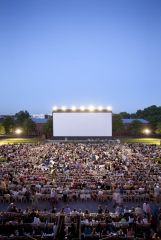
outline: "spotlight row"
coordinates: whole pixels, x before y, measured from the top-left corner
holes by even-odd
[[[70,107],[71,108],[64,106],[60,107],[60,108],[56,106],[53,107],[53,111],[65,111],[69,110],[74,112],[75,111],[91,111],[89,112],[98,111],[112,111],[112,108],[110,106],[106,107],[100,106],[96,107],[92,105],[91,105],[87,107],[83,106],[78,107],[74,106]]]

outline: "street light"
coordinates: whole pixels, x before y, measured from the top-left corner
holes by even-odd
[[[23,132],[22,129],[18,128],[15,130],[15,134],[19,135]]]
[[[143,130],[143,133],[147,135],[149,135],[151,132],[151,130],[147,128]]]

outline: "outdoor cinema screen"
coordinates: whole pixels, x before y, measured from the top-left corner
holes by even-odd
[[[87,136],[94,137],[108,137],[112,136],[112,113],[110,112],[53,112],[53,136],[56,137],[89,137]]]

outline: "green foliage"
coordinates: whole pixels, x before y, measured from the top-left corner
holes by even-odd
[[[4,119],[2,123],[2,129],[0,126],[0,133],[3,132],[3,127],[5,131],[5,134],[12,134],[16,128],[21,128],[23,130],[23,134],[28,135],[26,136],[32,135],[36,135],[36,125],[32,120],[29,113],[26,111],[21,111],[17,113],[16,112],[15,117],[11,117],[9,116]]]
[[[142,110],[137,110],[137,112],[135,113],[130,114],[125,112],[120,113],[123,119],[124,118],[141,118],[149,121],[152,127],[151,128],[152,132],[157,134],[161,134],[160,127],[159,123],[161,123],[161,106],[157,107],[156,105],[152,105],[152,106],[146,108]],[[135,135],[134,130],[132,125],[132,129],[133,135]],[[137,133],[137,130],[136,131]]]
[[[46,122],[48,123],[45,123],[44,128],[44,133],[47,138],[52,136],[53,132],[53,121],[54,120],[50,119]]]
[[[37,134],[36,133],[36,125],[32,120],[30,115],[28,111],[24,110],[26,111],[19,111],[19,112],[15,114],[15,119],[16,127],[19,127],[23,129],[23,133],[28,136],[33,135]]]
[[[15,114],[16,124],[17,126],[22,127],[23,127],[24,123],[27,119],[30,119],[30,113],[29,115],[28,111],[24,110],[26,111],[21,111],[23,110],[19,111],[19,112]]]
[[[126,112],[120,112],[121,119],[122,118],[126,118],[124,119],[128,118],[126,119],[130,118],[130,114]]]
[[[31,118],[27,118],[29,119],[25,119],[23,123],[23,127],[24,131],[27,136],[31,135],[35,135],[36,131],[36,125],[32,120]]]
[[[159,135],[161,134],[161,122],[158,122],[156,126],[156,128],[155,133]]]
[[[4,135],[5,133],[5,129],[3,125],[1,123],[0,126],[0,135]]]
[[[161,122],[161,107],[158,107],[154,105],[153,105],[149,107],[144,109],[145,110],[138,110],[136,113],[136,117],[138,118],[142,118],[150,121],[151,124],[156,128],[158,122]]]
[[[14,129],[15,123],[14,118],[10,116],[6,117],[2,122],[2,125],[4,128],[6,134],[9,134],[13,132],[13,127]]]
[[[122,120],[122,118],[120,114],[113,114],[112,121],[112,127],[113,135],[116,136],[120,136],[124,130],[124,126]]]
[[[130,124],[129,123],[128,130],[129,134],[133,136],[136,136],[141,135],[142,129],[142,124],[139,122],[141,121],[135,120]]]

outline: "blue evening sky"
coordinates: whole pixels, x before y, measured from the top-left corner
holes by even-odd
[[[161,103],[161,0],[0,0],[0,114],[12,114],[21,110],[27,110],[31,113],[50,113],[53,105],[57,105],[76,106],[93,104],[94,105],[112,106],[114,112],[126,111],[129,112],[134,112],[138,109],[142,109],[154,104],[160,107]]]

